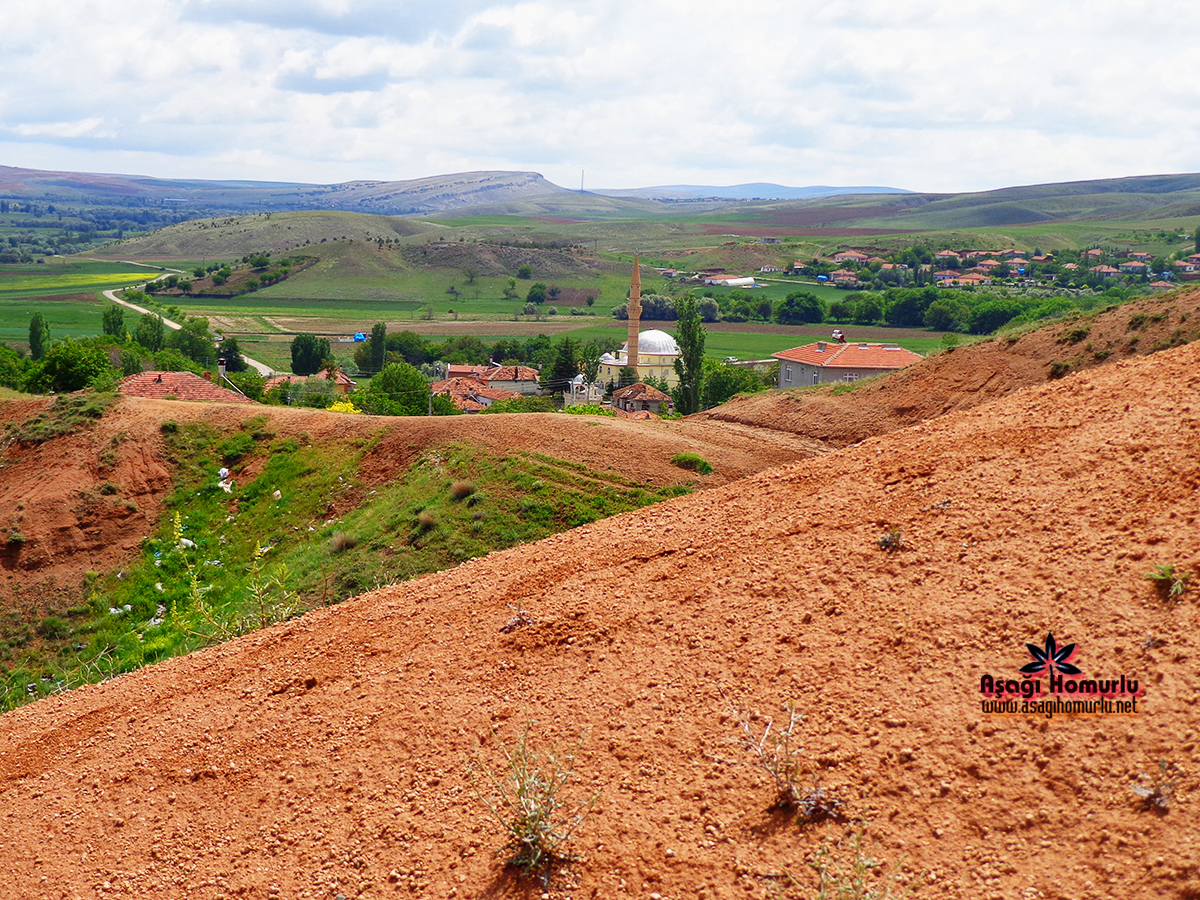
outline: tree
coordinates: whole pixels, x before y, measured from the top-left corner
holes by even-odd
[[[381,322],[373,325],[371,335],[368,342],[368,370],[370,374],[378,373],[384,367],[387,348],[386,340],[387,336],[386,324]]]
[[[959,331],[964,328],[969,316],[969,309],[964,303],[955,298],[949,297],[936,300],[930,304],[925,313],[923,319],[925,326],[936,331]]]
[[[420,335],[412,331],[407,330],[399,332],[386,334],[386,354],[384,363],[396,361],[403,361],[415,366],[429,361],[426,351],[426,343]]]
[[[674,392],[675,409],[685,416],[699,411],[704,379],[703,367],[706,333],[702,323],[695,298],[689,295],[682,298],[676,305],[678,323],[675,338],[681,352],[674,362],[674,367],[680,383]]]
[[[208,330],[208,318],[189,318],[179,330],[174,331],[167,337],[166,347],[179,350],[182,354],[202,366],[210,366],[215,363],[216,355],[214,342]]]
[[[114,303],[105,307],[102,316],[102,330],[104,334],[119,337],[124,336],[124,313],[122,308]]]
[[[46,351],[41,374],[41,389],[62,392],[76,391],[86,387],[93,378],[103,374],[111,369],[107,354],[103,349],[92,344],[68,339],[53,345]]]
[[[296,335],[291,344],[292,370],[294,374],[303,375],[312,375],[320,371],[325,361],[331,357],[331,349],[329,339],[319,338],[312,334],[304,333]]]
[[[720,317],[720,310],[719,305],[716,300],[710,297],[704,297],[698,301],[697,308],[703,322],[712,323],[719,321]]]
[[[969,323],[969,331],[973,334],[984,334],[992,332],[1006,324],[1020,313],[1020,308],[1016,302],[1006,299],[997,299],[982,303],[971,312]]]
[[[157,352],[163,349],[165,340],[165,326],[161,316],[148,312],[140,317],[134,331],[133,340],[151,352]]]
[[[36,361],[44,359],[50,346],[50,328],[42,312],[35,312],[31,319],[29,329],[29,342],[31,358]]]
[[[518,268],[517,273],[518,278],[527,280],[531,278],[533,270],[531,264],[524,264]]]
[[[702,401],[703,408],[707,409],[722,404],[737,394],[756,392],[766,389],[762,379],[749,367],[734,365],[712,359],[705,359]]]
[[[367,413],[384,415],[427,415],[430,399],[430,386],[423,375],[412,365],[403,362],[387,363],[379,373],[372,378],[366,387],[354,394],[355,403]]]
[[[516,299],[518,294],[516,288],[516,278],[510,277],[506,286],[503,291],[503,295],[505,299]]]
[[[781,324],[793,325],[824,322],[826,312],[824,304],[820,298],[810,292],[802,291],[790,294],[780,303],[775,312],[775,320]]]
[[[526,301],[540,305],[544,303],[548,296],[547,284],[540,282],[536,282],[531,285],[526,297]]]
[[[239,373],[247,370],[248,366],[241,354],[236,338],[230,337],[222,342],[219,349],[220,358],[224,360],[227,373]]]
[[[878,298],[871,294],[864,294],[857,304],[854,313],[854,323],[864,325],[872,325],[879,321],[882,314],[882,306]]]
[[[579,372],[579,367],[577,358],[578,350],[578,344],[569,338],[564,338],[557,344],[553,365],[542,375],[540,385],[543,392],[554,394],[567,390],[569,383]]]
[[[829,308],[829,317],[836,323],[840,324],[853,320],[856,302],[848,297],[846,299],[834,301]]]

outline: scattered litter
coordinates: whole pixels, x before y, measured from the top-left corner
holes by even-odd
[[[218,484],[219,487],[223,489],[227,493],[232,493],[233,483],[231,479],[222,479]]]
[[[156,582],[154,586],[158,592],[164,592],[165,590],[161,582]]]
[[[181,538],[180,543],[180,548],[186,548],[190,549],[196,547],[195,543],[191,540],[187,538]]]
[[[273,493],[272,497],[276,500],[281,500],[282,496],[281,491],[277,489]]]
[[[130,612],[132,608],[130,604],[125,604],[122,608],[110,607],[109,611],[110,615],[117,616],[121,616],[128,612]]]
[[[147,627],[155,627],[162,624],[165,620],[166,609],[165,605],[160,604],[157,608],[156,615],[147,623]]]
[[[219,559],[214,559],[203,562],[205,566],[220,567],[222,564]]]
[[[229,469],[225,467],[221,467],[218,473],[220,481],[226,481],[229,477],[230,473]]]

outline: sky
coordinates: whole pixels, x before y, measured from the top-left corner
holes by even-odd
[[[1003,0],[740,0],[535,0],[515,3],[461,0],[4,0],[0,7],[0,165],[162,177],[332,183],[354,180],[399,180],[478,170],[534,171],[567,188],[626,188],[674,184],[871,185],[946,192],[1085,179],[1200,171],[1200,3],[1195,0]]]

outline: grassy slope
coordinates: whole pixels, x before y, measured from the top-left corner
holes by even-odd
[[[266,417],[244,420],[241,429],[226,435],[205,424],[169,425],[163,430],[178,486],[156,531],[143,541],[141,555],[117,573],[95,574],[85,584],[83,601],[28,622],[11,611],[0,624],[0,709],[167,658],[374,588],[453,566],[467,559],[529,541],[687,491],[679,487],[657,488],[541,455],[515,452],[503,458],[466,445],[445,445],[422,454],[408,470],[376,490],[365,489],[358,474],[376,444],[370,439],[332,447],[275,436]],[[233,469],[234,492],[227,494],[217,486],[215,472],[223,463]]]

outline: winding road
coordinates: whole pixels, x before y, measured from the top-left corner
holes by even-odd
[[[142,314],[157,314],[150,310],[125,300],[118,296],[118,290],[122,291],[127,288],[116,289],[103,291],[103,295],[110,300],[119,305]],[[269,377],[275,374],[274,370],[269,366],[242,354],[242,358],[246,364],[255,370],[264,377]],[[181,330],[182,325],[164,317],[163,322],[166,327],[172,330]],[[132,286],[137,289],[145,288],[145,283]],[[171,270],[163,269],[162,271],[183,274],[177,270]],[[131,265],[146,265],[140,263],[126,262]]]

